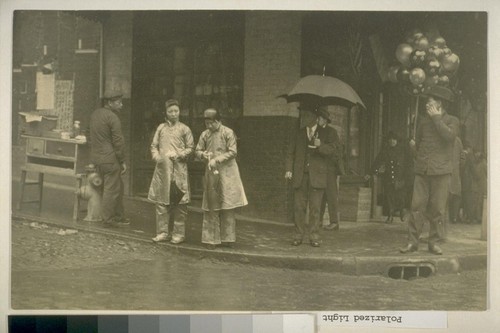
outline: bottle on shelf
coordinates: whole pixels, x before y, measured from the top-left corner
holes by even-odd
[[[80,135],[81,131],[80,126],[80,121],[74,121],[73,127],[72,138],[74,138]]]

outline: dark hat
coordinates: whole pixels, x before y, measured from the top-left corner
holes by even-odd
[[[212,108],[211,108],[204,110],[204,119],[219,120],[220,118],[220,116],[217,110]]]
[[[170,99],[165,102],[165,107],[167,110],[170,106],[177,105],[175,106],[180,106],[179,102],[177,101],[179,100],[174,99]]]
[[[106,90],[104,94],[104,99],[111,100],[121,98],[123,95],[121,91],[117,90]]]
[[[453,102],[454,98],[454,96],[453,92],[449,89],[445,87],[437,85],[429,87],[428,88],[424,90],[424,96],[429,96],[436,97],[442,100],[448,101],[449,102]]]
[[[331,121],[329,112],[327,111],[327,107],[325,106],[321,106],[315,109],[315,113],[319,116],[320,116],[327,120],[328,123],[332,122]]]

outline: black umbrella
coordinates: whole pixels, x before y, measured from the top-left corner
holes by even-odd
[[[366,111],[366,107],[357,93],[351,86],[339,79],[333,77],[320,75],[310,75],[302,78],[298,81],[293,89],[286,95],[279,96],[286,98],[287,102],[310,100],[316,100],[317,105],[332,105],[334,104],[350,106],[355,105],[361,105]]]

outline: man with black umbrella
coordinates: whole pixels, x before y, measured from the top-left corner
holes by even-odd
[[[411,213],[409,217],[409,241],[406,247],[399,249],[403,253],[418,251],[419,238],[424,224],[427,219],[430,224],[428,243],[428,250],[432,253],[438,255],[442,254],[442,249],[435,243],[439,240],[438,227],[443,224],[446,215],[448,192],[452,170],[453,150],[454,142],[459,130],[459,121],[456,117],[449,115],[446,111],[454,96],[451,90],[442,86],[432,86],[426,92],[427,100],[425,113],[419,116],[415,141],[411,140],[410,145],[416,154],[414,187],[411,208]]]
[[[312,107],[302,106],[301,113],[301,121],[304,126],[299,128],[297,132],[292,136],[287,155],[285,179],[292,181],[294,190],[295,230],[294,238],[292,242],[292,246],[298,246],[303,243],[303,238],[308,234],[310,245],[314,247],[320,247],[319,229],[320,225],[319,215],[322,200],[327,183],[327,172],[329,159],[335,151],[335,137],[333,128],[326,126],[320,126],[319,121],[328,120],[329,116],[326,110]],[[306,225],[306,210],[309,205],[309,221]]]
[[[156,212],[157,234],[152,240],[156,242],[169,241],[174,244],[179,244],[185,240],[185,223],[187,216],[187,204],[190,199],[188,180],[187,158],[193,153],[194,143],[192,133],[189,127],[179,121],[180,108],[178,100],[171,99],[166,102],[166,121],[158,126],[151,145],[152,158],[156,162],[156,166],[148,194],[148,199],[156,204]],[[169,227],[171,214],[173,217],[173,228]]]

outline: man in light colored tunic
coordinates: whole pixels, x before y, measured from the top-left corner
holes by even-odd
[[[229,246],[236,241],[235,220],[235,208],[241,207],[248,204],[235,158],[237,154],[236,136],[231,129],[221,124],[219,112],[214,109],[208,109],[204,111],[205,124],[207,128],[201,135],[195,151],[196,157],[207,163],[205,174],[205,186],[202,205],[203,212],[202,243],[207,244],[210,249],[220,244]]]
[[[152,240],[156,242],[169,241],[174,244],[179,244],[185,240],[185,223],[187,215],[187,204],[190,200],[190,195],[188,177],[187,159],[193,153],[194,142],[191,130],[184,124],[179,121],[180,108],[177,100],[168,100],[166,103],[166,121],[158,126],[151,145],[152,158],[156,162],[156,166],[153,176],[148,195],[148,199],[156,204],[156,223],[157,235]],[[175,199],[170,197],[171,191],[172,179],[184,194],[179,203],[173,201]],[[173,228],[169,228],[170,218],[173,214]]]

